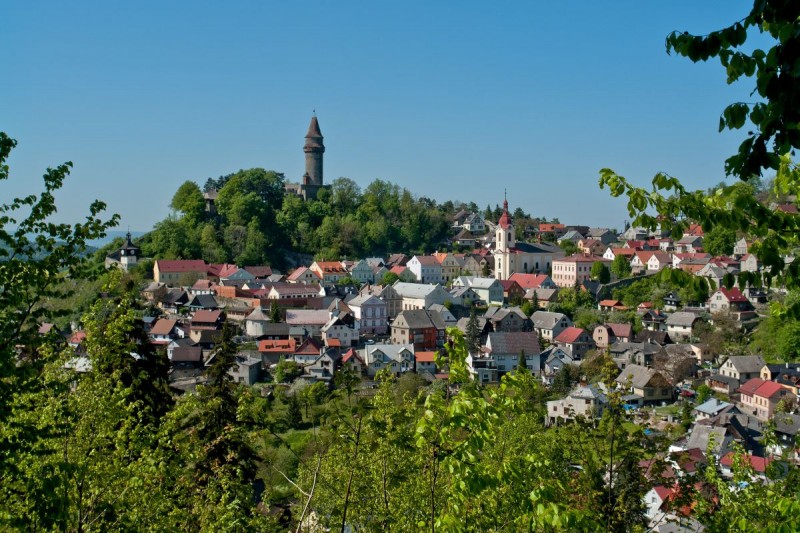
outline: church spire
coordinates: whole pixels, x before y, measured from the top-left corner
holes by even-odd
[[[504,190],[504,195],[503,212],[498,222],[499,226],[505,229],[509,227],[512,223],[511,217],[508,211],[508,205],[506,192]]]

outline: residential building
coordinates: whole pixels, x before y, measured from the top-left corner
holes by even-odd
[[[424,284],[438,284],[444,282],[444,276],[442,266],[435,256],[413,256],[406,265],[406,268],[412,272],[415,276],[417,281]]]
[[[452,299],[449,293],[440,285],[430,285],[414,283],[406,283],[397,281],[393,286],[398,295],[402,298],[402,310],[422,309],[426,309],[434,304],[444,304]]]
[[[415,362],[415,347],[411,344],[378,344],[374,345],[369,345],[364,348],[361,358],[364,362],[367,375],[372,378],[379,372],[384,369],[388,369],[391,373],[397,376],[414,370]]]
[[[391,338],[393,344],[413,344],[416,350],[433,350],[443,345],[445,340],[446,324],[438,313],[421,309],[405,310],[398,314],[391,326]]]
[[[538,376],[541,367],[540,360],[541,347],[539,346],[538,335],[532,332],[493,332],[488,334],[486,345],[486,352],[494,358],[499,376],[517,368],[521,353],[525,359],[526,368]]]
[[[564,351],[569,354],[572,359],[576,361],[582,360],[589,350],[593,350],[596,346],[592,337],[586,331],[581,328],[575,327],[568,327],[554,338],[554,343]]]
[[[389,307],[387,302],[371,294],[362,294],[346,302],[355,317],[360,323],[361,334],[370,334],[385,335],[388,331]]]
[[[673,387],[666,378],[658,372],[652,369],[642,366],[629,363],[616,379],[616,382],[623,387],[628,389],[635,395],[641,398],[642,404],[645,405],[666,401],[671,401],[673,398]]]
[[[542,340],[552,341],[563,331],[572,325],[571,319],[564,314],[545,311],[536,311],[531,315],[534,331],[542,336]]]
[[[673,340],[688,339],[692,336],[692,331],[695,324],[701,320],[695,313],[680,311],[682,312],[676,312],[668,316],[665,322],[668,333]]]
[[[591,280],[591,268],[595,262],[600,262],[609,268],[612,262],[600,256],[575,255],[568,257],[553,260],[552,271],[552,278],[555,284],[560,287],[571,287]]]
[[[498,304],[502,305],[504,301],[504,292],[503,287],[497,279],[493,278],[484,278],[473,276],[458,276],[453,281],[453,287],[469,287],[475,292],[486,305]]]
[[[587,384],[583,382],[575,386],[565,398],[547,402],[547,414],[546,421],[548,426],[557,424],[561,421],[573,420],[578,417],[589,419],[601,417],[608,404],[607,396],[600,384]]]

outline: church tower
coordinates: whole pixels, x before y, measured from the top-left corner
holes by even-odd
[[[322,136],[316,115],[313,115],[311,120],[308,131],[305,137],[304,151],[305,155],[305,173],[303,177],[303,184],[321,187],[323,184],[323,156],[325,149]]]
[[[497,223],[495,239],[495,278],[501,280],[509,279],[514,270],[514,265],[512,265],[513,257],[511,250],[516,247],[515,232],[511,217],[508,211],[508,201],[504,197],[503,212]]]

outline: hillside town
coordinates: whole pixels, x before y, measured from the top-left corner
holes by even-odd
[[[152,344],[166,352],[171,367],[170,382],[175,392],[190,393],[206,380],[204,371],[213,359],[226,322],[236,324],[238,349],[231,375],[238,384],[270,388],[288,376],[295,386],[320,384],[331,390],[342,371],[359,377],[361,394],[369,395],[380,375],[418,374],[426,383],[447,382],[446,346],[459,331],[470,347],[465,363],[474,382],[490,388],[522,367],[557,397],[546,402],[545,427],[599,420],[615,395],[632,423],[669,439],[669,448],[639,465],[652,486],[643,501],[653,530],[678,525],[695,532],[690,502],[674,505],[685,482],[702,483],[701,468],[715,464],[720,474],[734,482],[732,466],[744,452],[750,483],[767,483],[766,470],[794,468],[800,458],[795,443],[800,417],[796,412],[800,383],[800,364],[767,362],[762,356],[721,352],[700,339],[699,330],[724,323],[742,331],[751,330],[766,311],[767,290],[737,283],[739,273],[760,271],[747,238],[738,239],[730,256],[713,256],[703,250],[704,231],[693,224],[682,237],[630,227],[620,234],[610,229],[547,222],[536,228],[516,228],[505,199],[499,220],[484,220],[480,213],[461,211],[452,218],[451,237],[435,254],[407,256],[403,253],[338,261],[314,261],[283,273],[264,265],[213,264],[202,260],[154,260],[153,278],[139,293],[149,312],[142,318]],[[614,297],[618,290],[673,270],[707,280],[708,299],[684,302],[677,290],[662,295],[658,301],[642,301],[633,307]],[[133,269],[142,253],[129,237],[106,258],[106,268]],[[81,345],[86,334],[78,330],[65,333],[76,354],[70,365],[79,373],[92,366]],[[593,313],[589,323],[566,311],[561,296],[577,294]],[[617,366],[612,382],[587,372],[587,363],[606,358]],[[468,252],[445,251],[455,245],[472,247]],[[45,323],[42,334],[54,326]],[[794,209],[782,204],[774,209]]]

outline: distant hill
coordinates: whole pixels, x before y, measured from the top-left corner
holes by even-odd
[[[105,238],[87,241],[87,245],[88,244],[98,249],[113,241],[114,239],[119,238],[125,238],[127,231],[121,230],[114,230],[108,232]],[[132,238],[136,238],[146,234],[146,232],[130,231]]]

